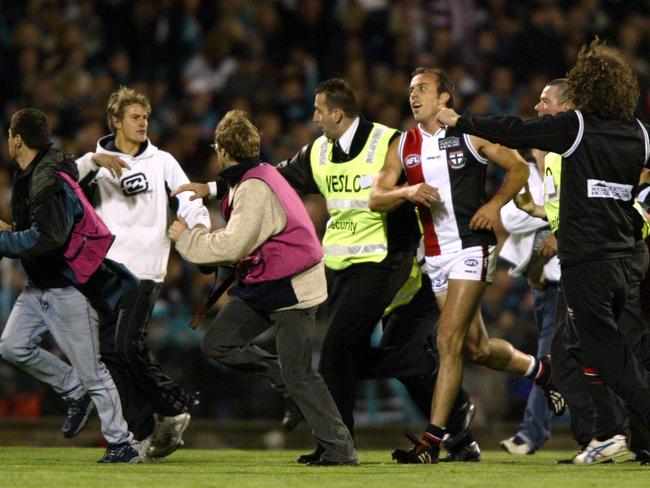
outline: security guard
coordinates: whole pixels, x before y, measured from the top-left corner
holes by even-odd
[[[390,344],[383,352],[371,349],[370,338],[373,330],[392,300],[409,276],[420,234],[413,206],[405,205],[390,213],[374,212],[369,209],[368,200],[373,179],[382,167],[390,142],[399,135],[398,131],[365,119],[359,112],[354,94],[347,83],[340,79],[329,79],[316,88],[313,120],[323,129],[323,135],[305,147],[292,158],[278,165],[278,169],[300,194],[321,194],[326,200],[329,219],[323,240],[325,263],[329,273],[329,296],[326,306],[328,329],[321,356],[320,370],[335,400],[345,423],[352,433],[354,424],[353,415],[357,381],[369,362],[384,362],[370,366],[386,372],[388,377],[403,377],[429,375],[435,369],[435,360],[424,339],[401,350],[399,354],[391,354]],[[313,454],[299,457],[299,462],[306,462],[320,453],[318,448]]]

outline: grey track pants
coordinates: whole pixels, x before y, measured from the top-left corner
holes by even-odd
[[[307,329],[314,326],[315,308],[272,312],[268,316],[255,311],[244,301],[236,297],[231,297],[212,323],[203,340],[203,349],[208,357],[237,369],[254,373],[266,377],[281,392],[285,391],[294,399],[312,430],[317,441],[325,450],[322,459],[338,462],[356,460],[357,456],[350,433],[344,424],[329,391],[322,378],[311,366],[311,348]],[[277,325],[276,347],[278,355],[273,355],[249,342],[272,325]]]

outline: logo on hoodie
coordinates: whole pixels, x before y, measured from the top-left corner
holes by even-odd
[[[144,173],[136,173],[126,177],[121,180],[120,184],[124,195],[129,196],[148,191],[149,189],[149,184],[147,179]]]

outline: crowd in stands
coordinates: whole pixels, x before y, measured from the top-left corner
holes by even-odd
[[[336,75],[351,83],[366,118],[405,130],[413,124],[408,102],[409,75],[416,66],[438,66],[450,72],[457,86],[456,110],[478,114],[515,114],[532,118],[538,97],[547,80],[564,76],[576,59],[579,47],[597,35],[621,49],[636,71],[642,86],[638,117],[650,121],[650,4],[643,0],[432,0],[29,0],[1,2],[0,28],[0,134],[6,134],[9,114],[23,107],[36,107],[48,113],[57,147],[78,156],[95,149],[96,141],[107,132],[105,117],[108,95],[121,84],[147,94],[153,105],[148,134],[154,144],[174,155],[194,182],[212,179],[217,169],[211,145],[216,122],[231,108],[245,109],[262,132],[263,159],[275,164],[289,157],[316,136],[318,127],[312,122],[314,89],[319,82]],[[267,384],[209,362],[199,351],[199,333],[185,326],[212,279],[173,255],[161,300],[157,305],[151,331],[158,355],[169,374],[189,388],[203,392],[199,414],[214,417],[280,417],[282,404]],[[504,337],[521,349],[533,353],[536,342],[531,297],[526,280],[510,278],[505,265],[499,268],[496,282],[486,291],[483,309],[491,335]],[[47,389],[0,360],[0,416],[35,416],[63,411]],[[528,384],[471,367],[466,381],[484,415],[518,419],[525,402]],[[23,278],[19,267],[6,258],[0,262],[0,312],[4,321]],[[9,220],[11,169],[4,136],[0,138],[0,219]],[[491,166],[487,192],[494,191],[503,175]],[[510,396],[511,411],[505,411],[496,390]],[[314,342],[317,350],[324,331],[320,327]],[[211,201],[213,224],[221,222]]]

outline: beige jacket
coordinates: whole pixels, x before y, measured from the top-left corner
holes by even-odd
[[[191,262],[204,265],[231,265],[247,256],[272,236],[281,233],[286,225],[286,215],[279,200],[269,186],[260,179],[251,178],[236,186],[228,194],[233,207],[233,211],[225,228],[210,232],[200,227],[184,231],[176,242],[176,248],[183,258]],[[311,268],[293,276],[292,285],[299,303],[286,309],[305,309],[322,303],[327,297],[327,293],[324,266],[321,262]]]

